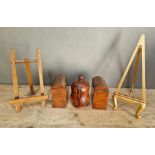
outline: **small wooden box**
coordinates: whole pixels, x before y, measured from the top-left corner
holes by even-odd
[[[92,81],[92,85],[94,89],[93,94],[93,109],[102,109],[106,110],[108,101],[109,91],[109,90],[105,82],[102,77],[98,76],[97,76],[93,78]]]
[[[51,91],[52,103],[52,107],[55,108],[65,108],[67,104],[67,94],[66,83],[66,79],[64,75],[60,75],[58,76],[57,76],[54,82],[54,83],[51,87]]]

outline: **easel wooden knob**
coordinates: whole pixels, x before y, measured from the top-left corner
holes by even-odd
[[[48,99],[48,96],[46,95],[45,94],[43,81],[42,68],[40,52],[40,50],[38,47],[37,52],[37,58],[35,60],[31,60],[25,59],[21,61],[22,60],[16,60],[15,57],[15,53],[14,49],[11,49],[10,58],[11,58],[12,74],[13,83],[14,93],[14,99],[10,101],[9,102],[9,103],[14,105],[16,109],[16,112],[20,112],[21,110],[21,104],[24,103],[29,103],[37,101],[41,101],[42,103],[42,107],[45,107],[45,100]],[[26,69],[26,73],[28,81],[28,82],[30,89],[30,93],[31,95],[30,97],[22,98],[19,97],[19,91],[18,82],[16,66],[18,64],[25,64]],[[39,80],[40,84],[40,90],[41,94],[40,96],[31,96],[33,95],[35,94],[33,87],[32,74],[31,75],[30,64],[32,63],[36,63],[38,67]]]

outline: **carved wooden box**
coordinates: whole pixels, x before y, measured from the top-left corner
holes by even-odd
[[[105,82],[102,77],[98,76],[95,76],[92,80],[92,85],[94,89],[93,94],[93,105],[92,105],[94,109],[106,109],[107,107],[109,92],[109,90]]]
[[[52,107],[55,108],[65,108],[67,104],[67,94],[66,83],[66,79],[64,75],[60,75],[58,76],[57,76],[54,82],[54,83],[51,87],[51,91],[52,103]]]

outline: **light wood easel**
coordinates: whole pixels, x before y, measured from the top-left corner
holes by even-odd
[[[145,70],[145,36],[146,35],[142,34],[138,43],[134,51],[128,64],[121,80],[116,90],[113,95],[114,105],[114,109],[117,109],[117,99],[120,99],[125,101],[129,103],[138,104],[139,106],[136,113],[136,118],[141,118],[141,112],[144,110],[146,102],[146,87]],[[121,94],[120,91],[121,88],[123,83],[124,82],[130,68],[135,57],[136,55],[136,62],[134,67],[134,71],[132,81],[132,85],[130,93],[129,97],[128,95]],[[142,99],[139,99],[131,96],[133,92],[136,80],[137,79],[138,67],[140,60],[140,55],[142,55]]]
[[[9,103],[14,105],[16,109],[16,112],[20,112],[21,110],[21,104],[24,103],[28,103],[36,101],[41,101],[42,103],[42,107],[45,107],[45,100],[49,97],[46,95],[45,94],[43,81],[42,68],[40,52],[40,50],[41,49],[37,48],[37,57],[36,59],[31,61],[27,59],[21,60],[23,61],[17,60],[15,58],[15,53],[14,49],[11,49],[11,53],[10,54],[11,58],[12,72],[13,83],[14,93],[15,98],[13,100],[9,101]],[[31,96],[30,97],[22,98],[19,97],[19,93],[18,80],[17,75],[16,64],[25,64],[26,70],[27,80],[28,78],[28,83],[30,88],[30,92]],[[32,78],[31,70],[30,69],[30,64],[32,63],[37,63],[38,67],[39,78],[40,84],[40,89],[41,95],[39,96],[32,96],[34,93]]]

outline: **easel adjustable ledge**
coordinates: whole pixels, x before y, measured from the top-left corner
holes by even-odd
[[[135,117],[137,118],[141,118],[141,113],[144,109],[146,104],[146,87],[145,70],[145,36],[146,35],[142,34],[138,43],[135,49],[127,66],[120,82],[116,90],[113,95],[114,106],[113,107],[114,110],[117,109],[117,99],[120,99],[125,101],[129,103],[138,104],[139,106],[136,113]],[[120,90],[122,86],[123,82],[124,82],[130,68],[133,61],[135,57],[136,55],[136,62],[134,67],[134,71],[132,81],[132,85],[131,89],[130,94],[129,96],[124,94],[120,93]],[[142,99],[139,99],[131,96],[131,95],[133,92],[136,80],[137,79],[138,67],[140,60],[140,55],[142,55]]]
[[[14,99],[9,101],[9,103],[14,105],[16,109],[16,112],[20,112],[21,110],[21,103],[29,103],[39,101],[41,101],[42,105],[42,107],[45,107],[45,100],[49,98],[47,97],[49,96],[45,95],[43,80],[42,69],[41,57],[40,54],[40,50],[41,49],[37,48],[37,57],[36,59],[31,61],[27,59],[21,60],[23,61],[18,60],[17,61],[15,57],[15,53],[14,49],[11,49],[10,57],[11,59],[12,73],[13,83],[14,95]],[[30,97],[22,98],[19,97],[19,91],[18,82],[16,66],[18,64],[25,64],[26,69],[26,73],[28,81],[28,82],[30,89],[30,93],[31,95]],[[30,68],[30,64],[32,63],[36,63],[38,67],[39,80],[40,84],[40,90],[41,94],[40,96],[31,96],[33,95],[35,94],[33,87],[32,76]]]

